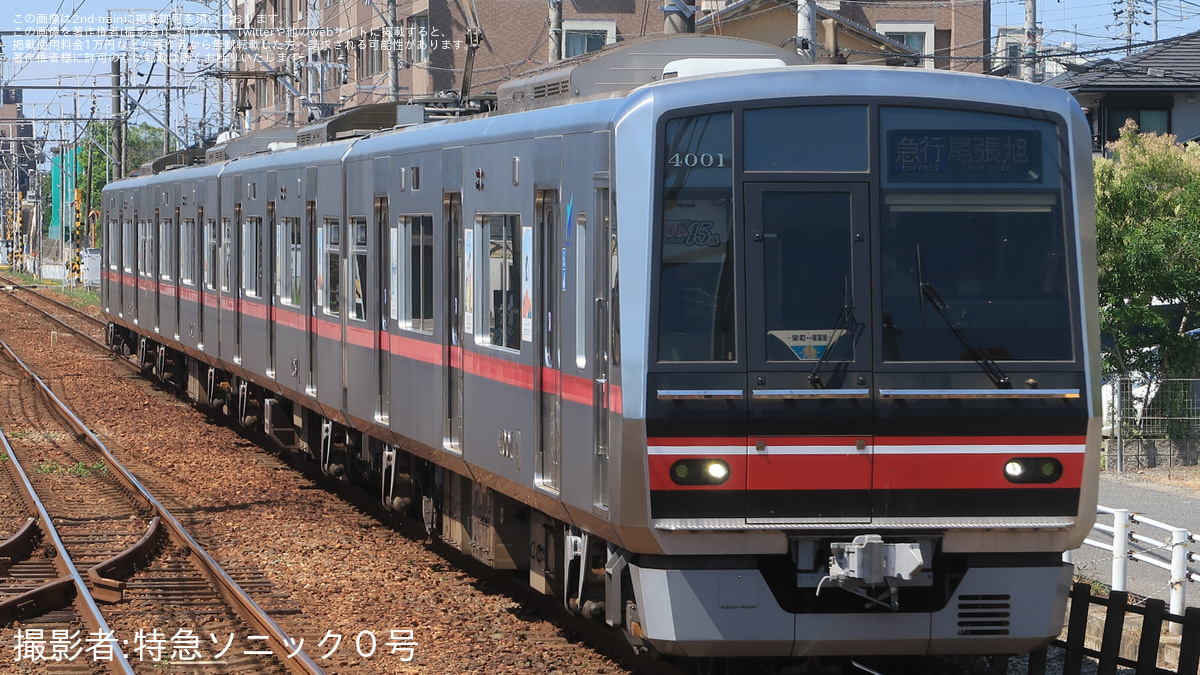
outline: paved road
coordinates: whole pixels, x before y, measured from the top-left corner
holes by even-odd
[[[1185,528],[1194,533],[1200,533],[1200,490],[1170,486],[1107,474],[1100,476],[1099,503],[1110,508],[1124,508],[1170,525]],[[1169,572],[1138,561],[1130,561],[1128,565],[1129,575],[1128,590],[1133,593],[1168,600]],[[1079,573],[1108,582],[1111,572],[1111,557],[1104,551],[1086,546],[1075,554],[1075,560]],[[1186,587],[1186,605],[1200,607],[1200,584],[1190,582]],[[1139,528],[1134,530],[1161,541],[1169,539],[1169,533],[1151,528]],[[1192,572],[1200,572],[1200,564],[1191,563]],[[1100,522],[1111,523],[1111,517],[1100,516]],[[1192,544],[1191,552],[1200,551],[1200,545]]]

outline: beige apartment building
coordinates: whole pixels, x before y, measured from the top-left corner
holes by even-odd
[[[429,96],[460,90],[473,36],[478,36],[469,93],[493,92],[504,80],[554,61],[551,26],[555,0],[390,0],[341,0],[233,0],[243,37],[232,74],[243,131],[304,124],[315,116],[369,104]],[[877,0],[865,2],[819,2],[818,54],[832,62],[879,63],[984,72],[990,41],[990,0],[950,0],[946,2],[915,2],[911,0]],[[561,3],[561,57],[568,58],[630,39],[664,32],[664,0],[573,0]],[[697,32],[719,33],[781,46],[796,35],[796,5],[770,0],[703,0],[696,15]]]

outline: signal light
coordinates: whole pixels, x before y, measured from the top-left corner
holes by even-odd
[[[723,460],[706,458],[692,458],[678,460],[671,465],[670,474],[672,481],[679,485],[697,486],[704,485],[719,485],[724,483],[730,478],[730,469],[728,463]]]
[[[1013,458],[1006,462],[1003,469],[1005,477],[1010,483],[1025,484],[1043,484],[1056,482],[1063,476],[1063,469],[1062,464],[1058,459],[1050,457],[1029,457],[1025,458]]]

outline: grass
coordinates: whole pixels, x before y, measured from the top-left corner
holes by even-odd
[[[78,462],[74,465],[69,467],[54,461],[45,461],[34,464],[34,472],[41,475],[67,475],[84,478],[94,475],[106,476],[109,472],[106,464],[102,461],[98,461],[89,465],[83,462]]]
[[[19,280],[22,285],[39,285],[55,291],[65,296],[70,304],[78,308],[100,305],[98,291],[80,287],[68,287],[56,280],[43,280],[28,274],[7,270],[6,274]]]

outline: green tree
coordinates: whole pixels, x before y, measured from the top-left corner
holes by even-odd
[[[1200,255],[1200,148],[1180,145],[1172,135],[1140,134],[1135,124],[1127,122],[1118,140],[1109,145],[1110,157],[1095,161],[1096,211],[1102,334],[1114,344],[1105,357],[1109,372],[1141,372],[1155,379],[1165,376],[1192,376],[1200,370],[1200,341],[1184,333],[1200,326],[1200,273],[1196,273]],[[1166,311],[1164,305],[1175,305],[1180,311]]]
[[[120,178],[116,174],[111,140],[112,128],[108,122],[90,122],[84,129],[79,141],[80,153],[77,165],[76,185],[82,190],[85,203],[83,211],[84,216],[93,211],[101,211],[101,191],[108,182]],[[126,130],[126,175],[147,162],[160,156],[162,145],[162,129],[145,123],[128,126]],[[51,194],[47,186],[45,194]],[[47,223],[50,216],[47,208]]]

